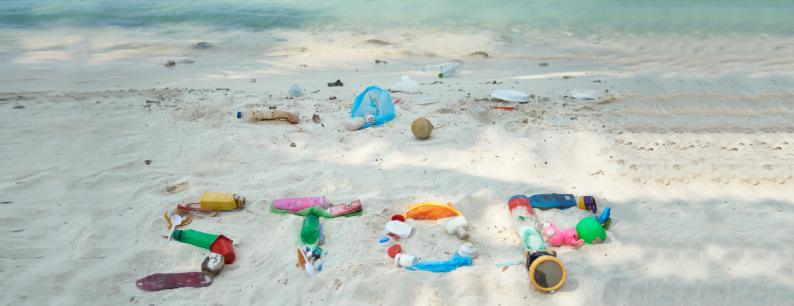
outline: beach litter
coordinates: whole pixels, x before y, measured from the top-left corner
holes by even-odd
[[[495,89],[491,94],[491,96],[496,98],[502,100],[513,102],[527,102],[531,101],[530,96],[526,93],[514,90],[508,89]]]
[[[580,91],[571,91],[573,98],[588,100],[590,100],[599,99],[597,93],[594,91],[586,90],[582,90]]]
[[[276,110],[261,111],[257,110],[248,110],[246,111],[238,111],[236,115],[237,118],[250,122],[272,120],[278,120],[283,119],[293,124],[297,124],[299,121],[299,117],[300,113],[297,111],[290,112],[286,111]]]
[[[337,81],[336,79],[336,82],[327,83],[328,87],[342,86],[344,85],[339,78]]]
[[[212,277],[206,275],[200,272],[189,272],[185,273],[161,273],[149,275],[136,281],[136,286],[142,290],[151,291],[156,291],[184,287],[205,287],[212,284]]]
[[[490,117],[487,109],[483,107],[480,105],[474,104],[469,108],[469,112],[475,117],[475,119],[479,121],[479,122],[486,123],[490,121]]]
[[[173,234],[173,238],[178,241],[206,249],[208,249],[214,253],[222,255],[225,260],[225,264],[230,264],[234,262],[235,258],[234,250],[232,245],[233,241],[223,235],[215,235],[189,229],[190,230],[175,230]]]
[[[449,272],[454,270],[462,266],[470,266],[472,263],[472,258],[470,257],[462,256],[456,252],[449,260],[445,261],[424,261],[405,268],[412,271],[417,270],[435,272]]]
[[[440,78],[447,77],[451,77],[458,74],[463,71],[463,64],[461,61],[455,60],[451,62],[439,64],[432,64],[424,66],[422,69],[423,72],[437,72],[439,77]]]
[[[429,137],[434,127],[430,121],[424,117],[420,117],[413,122],[411,126],[411,130],[414,136],[419,139],[425,139]]]
[[[555,246],[561,246],[565,244],[576,246],[580,245],[584,240],[578,238],[578,234],[576,230],[572,228],[568,228],[562,231],[558,230],[554,224],[550,222],[543,224],[543,234],[546,239],[550,243]]]
[[[425,105],[434,103],[438,102],[438,98],[436,97],[424,97],[417,100],[416,104],[421,105]]]
[[[566,271],[563,265],[559,260],[555,251],[531,250],[525,250],[525,267],[531,281],[536,288],[542,291],[553,293],[564,283],[566,276]]]
[[[300,87],[298,85],[294,84],[290,86],[289,91],[289,95],[293,97],[298,97],[302,95],[302,91]]]
[[[359,127],[360,130],[375,125],[382,125],[386,122],[396,117],[394,107],[394,103],[388,91],[374,85],[368,87],[361,93],[355,99],[351,109],[351,118],[361,117],[365,117],[367,123]]]
[[[388,91],[395,92],[414,93],[418,93],[420,85],[417,81],[411,80],[408,75],[403,75],[401,81],[396,83],[388,89],[390,90]]]
[[[445,228],[449,235],[457,235],[461,240],[465,240],[469,238],[469,234],[466,230],[469,228],[469,224],[465,217],[461,215],[451,219],[445,224]]]
[[[282,214],[293,214],[301,216],[306,216],[311,213],[319,217],[332,218],[343,216],[348,217],[361,215],[363,212],[360,200],[356,200],[352,202],[348,203],[337,204],[327,203],[325,197],[304,197],[302,198],[289,198],[272,200],[271,209],[271,213]]]
[[[206,257],[201,266],[202,273],[210,277],[214,277],[220,273],[225,263],[224,256],[216,253],[212,253]]]

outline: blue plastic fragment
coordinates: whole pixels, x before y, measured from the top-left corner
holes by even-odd
[[[424,261],[412,267],[406,267],[407,270],[418,270],[436,272],[449,272],[454,270],[458,267],[463,266],[470,266],[472,263],[472,259],[469,257],[460,256],[460,255],[456,253],[447,261]]]
[[[611,208],[610,207],[606,207],[602,212],[602,214],[598,217],[596,217],[596,220],[600,223],[598,224],[603,224],[610,216],[611,212]]]
[[[389,237],[384,237],[380,239],[380,243],[384,243],[388,241],[389,239]]]
[[[539,194],[528,197],[529,201],[533,208],[542,209],[549,209],[554,208],[565,209],[577,206],[576,199],[572,194],[556,194]]]
[[[322,265],[321,263],[318,267],[318,271],[321,271],[322,269]]]
[[[522,259],[512,262],[508,262],[497,264],[494,266],[499,267],[513,265],[519,265],[524,263],[524,259],[522,257]]]

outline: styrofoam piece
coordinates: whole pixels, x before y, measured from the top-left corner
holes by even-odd
[[[531,99],[527,93],[509,89],[497,89],[490,95],[495,98],[512,102],[529,102]]]

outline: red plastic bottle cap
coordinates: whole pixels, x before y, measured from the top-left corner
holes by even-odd
[[[235,254],[232,245],[233,241],[230,239],[222,235],[219,235],[215,242],[210,245],[210,250],[215,253],[222,255],[225,259],[225,264],[231,264],[235,259]]]
[[[395,244],[388,249],[388,253],[391,258],[394,258],[397,254],[401,253],[401,247],[399,244]]]
[[[405,222],[405,217],[401,215],[393,215],[391,219],[391,220],[396,221]]]

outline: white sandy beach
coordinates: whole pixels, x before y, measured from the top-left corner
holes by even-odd
[[[465,72],[445,80],[419,70],[424,65],[454,59],[373,52],[341,53],[305,52],[253,56],[241,59],[190,56],[196,63],[165,68],[163,62],[183,58],[156,55],[131,68],[92,66],[49,67],[45,64],[9,66],[0,79],[0,192],[3,244],[0,254],[0,305],[581,305],[790,305],[794,296],[794,256],[790,243],[794,213],[794,99],[791,63],[724,64],[722,69],[701,69],[697,61],[671,62],[463,58]],[[603,244],[556,248],[568,274],[565,284],[553,296],[534,289],[521,265],[502,269],[493,265],[522,258],[523,245],[511,226],[506,200],[514,194],[564,193],[595,196],[600,210],[611,206],[613,223]],[[390,216],[406,212],[406,206],[426,201],[449,202],[468,218],[478,255],[472,266],[439,274],[398,268],[385,252],[391,243],[378,244]],[[167,225],[162,213],[179,204],[197,202],[203,192],[234,192],[249,199],[244,210],[196,220],[184,228],[224,235],[233,240],[237,258],[207,287],[146,292],[137,288],[134,281],[149,274],[198,271],[209,250],[163,239]],[[273,214],[269,209],[272,199],[322,195],[335,204],[361,199],[364,215],[323,220],[328,254],[321,272],[311,277],[296,264],[295,246],[303,217]],[[404,74],[421,83],[420,94],[394,93],[397,117],[384,125],[351,132],[342,128],[355,96],[370,84],[388,88]],[[427,260],[447,260],[462,242],[444,231],[442,221],[417,220],[411,237],[399,242],[404,250]],[[299,125],[276,121],[247,123],[233,117],[238,110],[272,108],[302,113]],[[528,104],[481,101],[499,87],[536,95]],[[536,211],[562,228],[574,227],[582,211]],[[490,110],[492,124],[479,123],[465,110],[475,102],[486,107],[515,106],[516,110]],[[418,140],[411,134],[410,125],[418,117],[428,118],[436,128],[428,140]],[[597,90],[603,99],[589,101],[570,98],[572,89]],[[287,98],[290,84],[298,84],[304,91],[303,97]],[[417,98],[438,96],[437,104],[416,105]],[[344,87],[326,86],[339,78]],[[311,121],[314,114],[321,116],[321,124]]]

